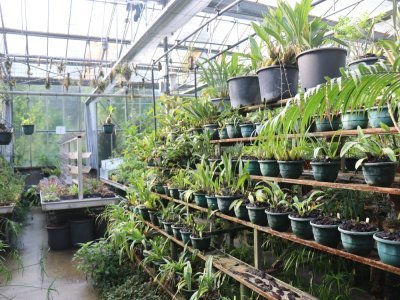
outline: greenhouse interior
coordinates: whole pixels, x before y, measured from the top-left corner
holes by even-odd
[[[205,300],[312,299],[335,300],[400,299],[400,4],[395,0],[0,0],[0,299],[27,300],[74,299],[145,300],[160,299]]]

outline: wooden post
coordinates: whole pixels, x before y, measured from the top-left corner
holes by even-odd
[[[254,246],[254,265],[256,269],[261,269],[262,267],[263,262],[262,255],[262,237],[261,235],[262,233],[256,229],[253,230]]]
[[[175,242],[171,241],[170,246],[171,244],[171,258],[175,261],[179,260],[178,259],[178,246]]]
[[[77,139],[77,146],[78,160],[77,165],[78,163],[78,198],[79,200],[83,200],[83,173],[82,154],[82,141],[81,136],[78,136]]]
[[[251,298],[251,290],[244,285],[242,284],[240,284],[240,300],[250,300]]]

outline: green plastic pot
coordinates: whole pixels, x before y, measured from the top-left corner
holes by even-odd
[[[169,188],[169,193],[170,197],[174,198],[175,199],[179,199],[179,193],[178,188]]]
[[[165,194],[165,190],[163,186],[164,185],[158,184],[154,186],[155,192],[161,194]]]
[[[267,215],[268,223],[270,227],[274,230],[281,232],[284,232],[288,230],[290,226],[290,221],[288,217],[289,216],[289,212],[285,212],[281,213],[282,212],[271,212],[267,210],[264,211]]]
[[[394,182],[396,171],[397,166],[397,162],[379,162],[375,163],[363,163],[362,168],[364,177],[367,184],[373,186],[390,187],[393,182]]]
[[[193,235],[191,235],[190,238],[193,248],[201,251],[205,251],[209,250],[211,243],[211,236],[207,236],[202,238],[193,237]]]
[[[373,237],[377,242],[377,244],[378,254],[382,262],[393,266],[400,267],[400,241],[396,241],[386,240],[379,237],[375,234],[374,233]]]
[[[255,125],[253,124],[240,124],[240,130],[242,137],[246,138],[251,137],[255,134]]]
[[[35,125],[22,125],[23,133],[26,135],[32,135],[34,132]]]
[[[209,208],[214,211],[218,209],[217,197],[215,196],[211,196],[207,195],[205,196],[206,198],[207,204],[208,208]]]
[[[219,138],[218,133],[218,126],[219,128],[218,124],[208,124],[203,126],[205,131],[210,133],[211,137],[211,139],[215,139],[214,140]]]
[[[277,161],[275,160],[259,160],[260,170],[262,176],[273,177],[277,177],[279,174],[279,166]]]
[[[311,227],[312,225],[312,230],[314,238],[315,241],[320,244],[326,246],[330,247],[335,248],[337,247],[340,241],[340,233],[338,230],[339,225],[326,225],[314,224],[311,220],[310,222]]]
[[[268,224],[268,219],[265,213],[265,207],[256,207],[246,206],[246,207],[248,211],[249,218],[251,223],[261,226],[267,226]]]
[[[112,124],[103,124],[103,132],[106,134],[112,134],[114,130],[114,126],[116,125]]]
[[[159,221],[157,216],[159,215],[158,211],[154,210],[148,210],[149,215],[151,223],[152,223],[156,226],[159,227],[160,225]]]
[[[380,128],[382,123],[383,124],[389,126],[389,127],[393,126],[393,121],[391,117],[390,118],[389,110],[387,106],[383,106],[378,109],[378,107],[374,107],[369,110],[369,122],[371,127],[376,128]],[[395,112],[395,116],[396,118],[396,114]]]
[[[341,240],[343,247],[346,252],[363,256],[367,256],[374,248],[374,241],[373,236],[378,230],[370,232],[355,232],[344,230],[339,226],[338,229],[341,235]]]
[[[191,231],[187,232],[180,230],[181,237],[184,244],[191,245],[191,241],[190,236],[192,233]]]
[[[230,206],[234,200],[242,198],[242,196],[224,196],[216,195],[217,199],[218,209],[219,209],[221,213],[228,215],[233,215],[233,211],[229,210]]]
[[[168,196],[171,195],[169,193],[169,189],[167,185],[165,185],[163,186],[164,190],[164,194]]]
[[[297,237],[308,240],[313,239],[313,233],[312,228],[309,222],[313,219],[311,218],[298,218],[291,215],[289,215],[289,218],[291,222],[291,225],[292,231]]]
[[[315,119],[316,129],[317,132],[333,131],[337,131],[340,127],[340,116],[332,116],[330,119],[326,117],[321,117],[323,118],[318,117]]]
[[[341,119],[342,121],[342,128],[345,130],[350,130],[357,129],[358,126],[363,129],[368,127],[368,114],[363,110],[357,110],[353,111],[349,111],[343,114]]]
[[[314,179],[318,181],[325,182],[334,182],[336,179],[338,175],[340,168],[340,161],[333,161],[331,162],[311,162],[311,163]]]
[[[164,229],[168,234],[173,235],[173,233],[172,226],[173,222],[162,221],[162,223],[164,227]]]
[[[142,205],[138,206],[138,207],[140,214],[145,221],[150,221],[148,222],[152,221],[150,219],[149,211],[147,207],[143,205]]]
[[[257,135],[261,135],[260,134],[263,128],[263,124],[261,123],[255,123],[255,130]]]
[[[254,175],[259,176],[261,175],[260,165],[258,161],[259,160],[243,160],[243,164],[244,164],[248,163],[248,167],[247,171],[250,175]]]
[[[185,195],[186,190],[180,189],[178,189],[179,197],[180,200],[185,201],[184,195]]]
[[[224,128],[220,128],[218,132],[220,140],[221,139],[229,139],[228,132],[227,133],[227,129],[225,126]]]
[[[239,138],[242,137],[240,127],[239,125],[234,126],[234,124],[227,124],[226,126],[228,137],[231,139],[235,138]]]
[[[182,240],[182,237],[180,231],[183,228],[180,226],[171,225],[171,226],[173,233],[174,237],[179,240]]]
[[[278,161],[279,169],[280,173],[283,178],[290,178],[295,179],[299,178],[302,174],[303,170],[303,161]]]
[[[196,205],[200,206],[201,207],[206,207],[204,208],[208,207],[207,202],[206,195],[202,193],[194,193],[194,198]]]
[[[192,296],[197,290],[191,290],[181,289],[181,291],[180,291],[182,295],[185,300],[190,300]]]
[[[248,211],[246,207],[246,205],[242,204],[242,205],[234,207],[234,212],[236,217],[241,220],[248,221],[249,221],[249,215]]]

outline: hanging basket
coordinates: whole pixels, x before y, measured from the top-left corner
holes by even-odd
[[[26,135],[32,135],[34,132],[35,125],[22,125],[23,133]]]
[[[12,139],[12,132],[7,131],[5,132],[0,132],[0,145],[9,145]]]
[[[103,132],[106,134],[112,134],[114,130],[115,125],[113,124],[103,124]]]

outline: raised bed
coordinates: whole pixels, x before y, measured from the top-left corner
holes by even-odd
[[[13,212],[15,205],[16,204],[10,204],[12,205],[4,206],[0,206],[0,215],[7,214],[9,214]]]

